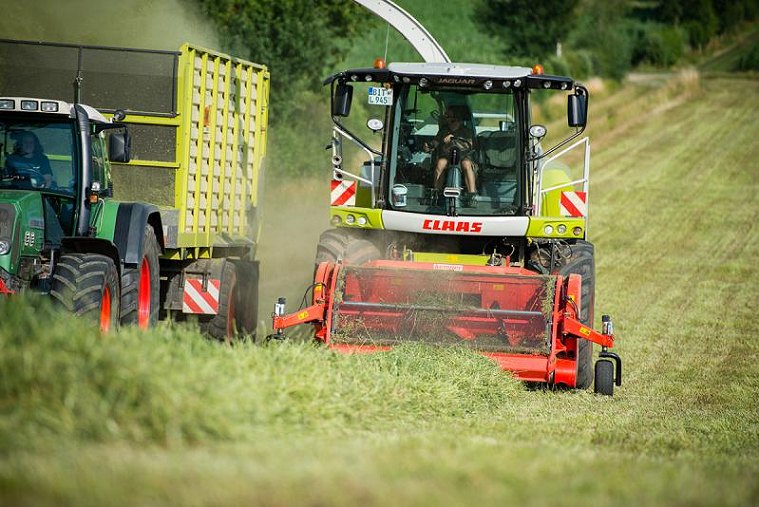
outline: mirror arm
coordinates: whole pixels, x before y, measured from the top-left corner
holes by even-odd
[[[369,146],[365,143],[357,136],[342,124],[333,116],[333,122],[337,127],[339,131],[350,138],[357,143],[363,148],[375,154],[375,155],[382,156],[382,152],[374,149]]]
[[[584,126],[579,130],[572,135],[546,151],[538,156],[534,156],[528,159],[528,162],[531,162],[539,160],[549,155],[578,137],[585,131],[586,127]]]

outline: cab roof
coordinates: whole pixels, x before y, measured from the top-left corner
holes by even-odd
[[[432,85],[442,86],[485,87],[485,89],[498,88],[506,89],[523,87],[567,90],[573,87],[573,81],[570,77],[535,74],[531,68],[525,67],[469,63],[441,62],[424,63],[420,62],[393,62],[383,69],[371,68],[350,69],[336,73],[326,78],[322,84],[330,84],[337,80],[348,82],[407,83],[418,83],[422,86]]]

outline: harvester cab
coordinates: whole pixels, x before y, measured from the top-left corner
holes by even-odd
[[[589,140],[581,137],[587,122],[588,90],[569,77],[546,75],[539,64],[532,68],[449,62],[440,48],[432,47],[427,63],[385,63],[379,59],[372,68],[349,69],[326,78],[331,91],[332,138],[327,148],[331,150],[331,224],[335,227],[322,233],[317,249],[312,306],[287,316],[281,298],[274,315],[274,338],[282,338],[286,327],[307,321],[315,326],[315,339],[342,351],[380,350],[408,341],[463,345],[481,352],[522,380],[584,388],[595,382],[597,392],[609,394],[621,383],[621,359],[607,350],[614,344],[611,320],[605,315],[602,332],[594,331],[594,247],[588,240]],[[532,121],[532,103],[554,104],[561,95],[566,106],[566,127],[547,128]],[[593,368],[593,342],[601,346],[601,356]],[[411,16],[392,5],[406,22]]]

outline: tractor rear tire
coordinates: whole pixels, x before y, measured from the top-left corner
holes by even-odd
[[[558,274],[565,276],[572,274],[578,274],[582,276],[580,316],[578,320],[587,326],[592,327],[593,323],[595,292],[595,274],[594,247],[592,243],[583,240],[579,240],[571,246],[571,254],[566,263],[559,268]],[[578,339],[576,357],[577,366],[575,387],[579,389],[587,389],[593,382],[593,343],[584,339]]]
[[[118,327],[119,320],[120,298],[118,272],[113,260],[105,255],[90,253],[74,253],[62,255],[55,267],[51,292],[52,298],[74,315],[85,318],[99,324],[101,331],[107,332]]]
[[[209,317],[201,318],[199,324],[201,331],[216,340],[231,343],[235,336],[237,329],[237,307],[239,300],[239,289],[237,271],[237,266],[231,261],[223,260],[224,264],[220,282],[218,313]]]
[[[317,266],[322,262],[336,262],[340,257],[346,265],[361,265],[367,262],[381,258],[381,253],[378,247],[371,241],[345,229],[338,228],[324,231],[321,235],[317,248],[315,263]]]
[[[155,325],[158,320],[160,301],[160,269],[159,265],[160,247],[152,226],[146,224],[144,232],[143,255],[137,267],[123,269],[121,280],[121,326],[138,324],[141,329],[146,329]]]
[[[594,392],[597,394],[612,396],[614,391],[614,366],[612,362],[608,360],[603,359],[596,361],[595,368],[595,375]]]

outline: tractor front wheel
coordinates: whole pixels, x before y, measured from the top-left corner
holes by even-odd
[[[102,331],[107,332],[111,329],[118,327],[120,308],[120,295],[118,273],[117,269],[112,259],[103,255],[91,253],[63,254],[56,265],[50,296],[73,314],[89,319],[99,324]]]

